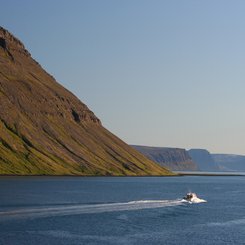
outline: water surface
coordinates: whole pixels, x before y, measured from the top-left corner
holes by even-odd
[[[0,177],[0,244],[111,244],[233,244],[244,244],[245,238],[245,195],[244,185],[245,177],[239,176],[186,176],[182,177],[67,177]],[[206,199],[208,203],[194,204],[185,203],[180,200],[189,191],[196,192],[201,198]]]

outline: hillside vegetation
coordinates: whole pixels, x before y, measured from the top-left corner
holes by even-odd
[[[101,122],[87,106],[62,86],[33,59],[22,43],[4,28],[0,28],[0,174],[29,175],[169,175],[171,172],[159,166],[122,141],[102,126]]]

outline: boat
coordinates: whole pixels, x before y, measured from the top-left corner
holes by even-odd
[[[206,202],[206,200],[201,199],[197,197],[196,193],[190,192],[189,193],[188,192],[184,198],[183,196],[183,200],[188,202],[191,203],[197,203]]]
[[[185,197],[182,198],[185,200],[191,202],[196,198],[197,198],[197,195],[194,193],[191,192],[187,193]]]

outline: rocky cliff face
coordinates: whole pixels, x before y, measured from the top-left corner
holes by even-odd
[[[139,146],[134,145],[131,147],[133,147],[140,152],[150,159],[158,163],[158,164],[171,170],[180,171],[193,171],[198,170],[197,166],[192,160],[185,149],[173,148],[159,147]]]
[[[70,92],[63,87],[38,64],[31,56],[22,43],[5,29],[0,27],[0,174],[57,174],[80,175],[159,175],[170,174],[170,172],[152,162],[126,144],[103,127],[100,121],[91,110]]]
[[[218,166],[221,171],[234,171],[245,172],[245,156],[241,155],[229,154],[212,154],[212,158],[213,158],[215,162]]]
[[[219,166],[217,165],[212,157],[212,155],[207,150],[203,149],[192,149],[188,151],[189,154],[193,160],[197,165],[200,171],[220,171]]]

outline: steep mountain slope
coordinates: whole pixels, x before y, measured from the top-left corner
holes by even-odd
[[[203,149],[192,149],[188,151],[189,154],[193,160],[197,165],[199,170],[202,171],[220,171],[219,167],[218,166],[215,162],[211,155],[207,150]]]
[[[245,156],[241,155],[229,154],[212,154],[212,157],[217,165],[219,166],[220,170],[225,171],[241,171],[245,172]]]
[[[151,161],[116,137],[103,127],[100,121],[88,107],[80,101],[71,93],[59,84],[33,59],[22,43],[5,29],[0,27],[0,174],[49,174],[88,175],[158,175],[171,174],[170,172]]]
[[[182,171],[180,170],[187,171],[193,171],[198,170],[197,166],[192,160],[188,153],[185,149],[174,148],[160,147],[154,147],[144,146],[132,145],[132,147],[133,147],[140,152],[150,159],[151,159],[158,163],[158,164],[171,170],[175,170]]]

